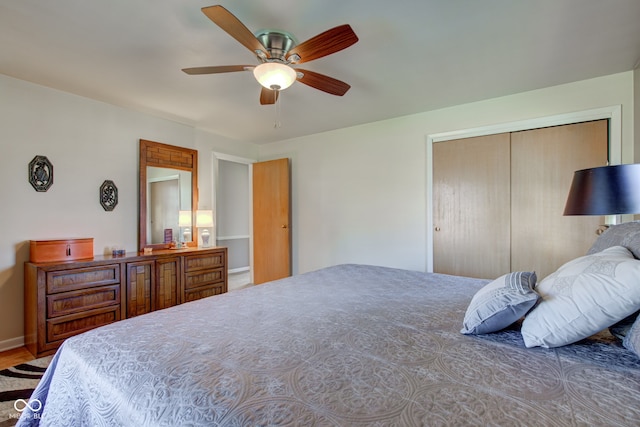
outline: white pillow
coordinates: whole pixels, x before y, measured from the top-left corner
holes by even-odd
[[[535,289],[541,296],[541,301],[527,316],[523,322],[521,330],[526,347],[539,346],[549,348],[569,344],[588,337],[610,326],[640,309],[640,263],[625,247],[615,246],[598,253],[581,257],[568,262],[539,283]]]

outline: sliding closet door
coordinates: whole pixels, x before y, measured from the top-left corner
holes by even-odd
[[[434,244],[434,272],[484,278],[495,278],[509,271],[510,251],[510,165],[510,134],[494,135],[448,141],[433,144]]]
[[[536,271],[539,281],[569,260],[584,255],[597,237],[595,232],[603,217],[583,216],[562,216],[574,170],[606,165],[608,148],[608,120],[595,121],[512,133],[511,139],[512,201],[511,217],[512,231],[512,271]]]

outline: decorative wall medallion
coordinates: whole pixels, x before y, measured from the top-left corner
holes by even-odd
[[[105,180],[100,188],[100,203],[105,211],[113,211],[118,202],[118,191],[113,181],[109,180]]]
[[[29,164],[28,177],[29,175],[29,181],[37,192],[45,192],[50,188],[53,183],[53,166],[46,156],[37,155],[33,159]]]

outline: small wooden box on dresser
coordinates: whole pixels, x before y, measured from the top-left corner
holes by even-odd
[[[103,256],[73,261],[35,263],[25,262],[25,345],[36,358],[54,353],[65,339],[97,327],[117,321],[175,305],[227,292],[227,247],[207,248],[190,248],[175,250],[155,250],[149,255],[135,253],[122,256]]]

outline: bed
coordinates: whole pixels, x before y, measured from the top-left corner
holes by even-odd
[[[524,346],[520,320],[499,331],[485,334],[461,334],[461,325],[473,296],[492,281],[347,263],[246,289],[200,300],[108,325],[67,340],[56,354],[30,401],[42,403],[36,412],[25,409],[17,425],[130,426],[425,426],[449,425],[622,426],[640,424],[640,358],[606,329],[572,344],[550,348]]]

